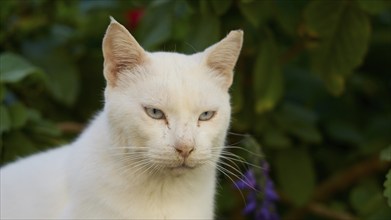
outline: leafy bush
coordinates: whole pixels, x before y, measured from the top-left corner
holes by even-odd
[[[257,152],[261,150],[271,166],[270,175],[274,178],[280,199],[277,205],[277,212],[286,219],[391,219],[391,170],[385,178],[391,155],[391,140],[391,81],[389,56],[391,47],[391,4],[385,0],[342,0],[338,1],[318,0],[225,0],[89,1],[51,1],[47,0],[19,1],[2,1],[1,13],[0,54],[0,67],[1,165],[23,156],[71,141],[95,111],[101,107],[103,87],[101,41],[111,15],[127,26],[142,45],[149,50],[178,51],[188,53],[199,51],[220,39],[232,29],[243,29],[245,34],[244,46],[235,71],[235,82],[231,90],[234,113],[228,142],[244,148],[232,148],[232,152],[244,158],[256,167],[261,165],[260,158],[246,152]],[[236,171],[227,166],[231,178],[222,176],[218,196],[218,218],[242,219],[244,200],[229,178],[237,179]]]

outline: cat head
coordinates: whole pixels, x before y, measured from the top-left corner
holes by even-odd
[[[120,148],[129,155],[134,155],[133,159],[146,162],[150,166],[161,168],[168,168],[160,170],[188,170],[207,164],[213,165],[217,161],[224,144],[227,130],[229,126],[231,110],[228,91],[233,81],[233,70],[239,55],[242,46],[243,32],[239,30],[230,32],[224,39],[206,49],[202,52],[190,55],[168,52],[147,52],[142,48],[125,27],[112,19],[103,41],[104,67],[104,73],[107,83],[105,91],[105,108],[111,135],[116,147]]]

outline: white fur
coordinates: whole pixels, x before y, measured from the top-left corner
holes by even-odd
[[[233,33],[238,40],[224,40],[201,53],[190,55],[163,52],[149,53],[142,50],[134,39],[130,39],[131,45],[128,50],[140,50],[139,57],[128,62],[125,57],[120,57],[131,67],[115,72],[111,72],[117,64],[111,60],[119,60],[107,51],[114,50],[116,56],[125,56],[109,43],[119,35],[128,40],[121,25],[112,21],[105,38],[105,75],[108,82],[105,92],[105,106],[79,138],[72,144],[37,154],[8,165],[1,169],[1,219],[86,219],[90,218],[101,219],[213,219],[216,173],[216,164],[223,146],[230,119],[230,109],[228,89],[232,80],[232,69],[220,72],[221,66],[215,68],[208,63],[225,62],[234,62],[226,65],[233,68],[240,50],[242,35],[239,31]],[[223,53],[227,53],[227,49],[224,45],[240,44],[232,53],[237,55],[225,61],[220,56],[217,62],[210,62],[209,54],[220,55],[214,48],[225,47]],[[166,114],[166,120],[154,120],[145,113],[144,107],[158,108]],[[189,145],[195,148],[186,161],[174,150],[176,145]],[[199,114],[211,110],[217,113],[210,121],[198,121]],[[123,32],[113,34],[110,28],[114,26]],[[183,163],[193,168],[178,168]]]

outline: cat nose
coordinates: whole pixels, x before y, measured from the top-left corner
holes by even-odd
[[[193,146],[185,145],[175,145],[175,147],[174,147],[177,153],[184,158],[186,158],[194,151],[194,147]]]

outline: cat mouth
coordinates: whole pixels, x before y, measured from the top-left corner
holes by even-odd
[[[195,169],[195,166],[192,166],[184,162],[180,164],[181,165],[170,167],[169,170],[175,173],[184,173],[191,170]]]
[[[184,163],[181,163],[183,164],[173,167],[169,168],[172,170],[188,170],[188,169],[190,170],[195,168],[194,166],[190,166]]]
[[[195,168],[194,166],[190,166],[186,164],[183,163],[183,164],[177,166],[171,167],[169,169],[170,173],[174,175],[175,176],[181,176],[187,173],[188,173]]]

